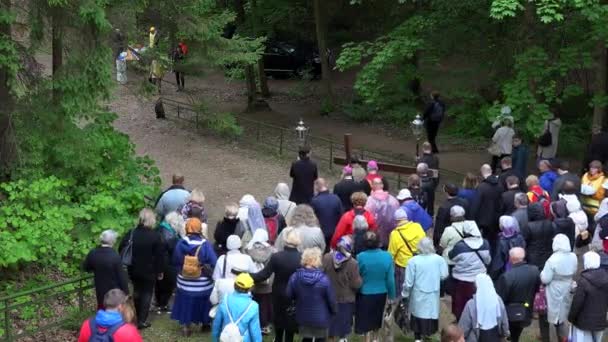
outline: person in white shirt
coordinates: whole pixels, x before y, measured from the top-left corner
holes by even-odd
[[[502,122],[502,126],[498,128],[492,138],[492,143],[495,150],[496,151],[492,151],[492,161],[491,166],[493,171],[496,171],[497,168],[501,159],[507,156],[510,156],[512,152],[513,138],[515,132],[512,127],[513,125],[513,121],[509,119],[504,119]]]

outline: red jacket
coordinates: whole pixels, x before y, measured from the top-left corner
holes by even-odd
[[[349,212],[344,213],[337,225],[333,236],[330,243],[331,248],[335,249],[337,244],[339,240],[342,236],[347,235],[353,234],[353,222],[356,215],[355,213],[355,209],[351,209]],[[370,230],[376,230],[376,225],[375,220],[373,214],[366,210],[365,210],[363,214],[368,224]]]
[[[134,325],[130,324],[125,324],[117,330],[113,336],[113,342],[143,342],[143,340],[137,329]],[[78,342],[88,342],[91,336],[91,329],[89,323],[90,319],[86,319],[83,323],[81,327]]]

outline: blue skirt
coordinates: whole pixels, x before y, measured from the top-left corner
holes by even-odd
[[[211,304],[209,299],[210,293],[203,295],[199,293],[192,293],[181,289],[177,289],[171,314],[171,319],[178,321],[182,325],[203,323],[201,324],[210,324],[211,322],[209,315]]]
[[[336,337],[344,338],[351,334],[355,310],[355,303],[338,303],[338,311],[336,315],[332,317],[332,318],[329,330],[329,336]]]

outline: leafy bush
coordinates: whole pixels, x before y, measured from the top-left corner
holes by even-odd
[[[215,132],[221,135],[230,137],[235,138],[241,135],[243,131],[242,127],[238,124],[235,115],[232,113],[213,113],[204,115],[203,121],[205,126]]]

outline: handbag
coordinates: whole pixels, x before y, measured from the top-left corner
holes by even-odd
[[[502,155],[502,151],[498,145],[499,144],[497,144],[493,142],[488,148],[487,151],[493,156],[500,156]]]
[[[123,265],[126,266],[131,266],[132,264],[132,260],[133,240],[133,236],[134,230],[132,230],[129,235],[129,239],[126,246],[123,249],[121,253],[121,260]]]
[[[552,134],[549,129],[549,125],[552,120],[548,120],[546,124],[545,130],[541,136],[539,137],[538,142],[539,146],[544,147],[550,146],[552,143]]]
[[[405,298],[404,300],[400,300],[394,313],[394,319],[395,323],[399,328],[405,335],[409,334],[411,332],[410,327],[410,315],[409,311],[408,302]]]
[[[527,320],[528,312],[527,303],[511,303],[507,305],[506,310],[509,323],[510,322],[522,322]]]
[[[544,285],[540,285],[539,289],[535,295],[534,300],[533,307],[534,311],[540,314],[545,314],[547,311],[547,305],[546,290]]]

